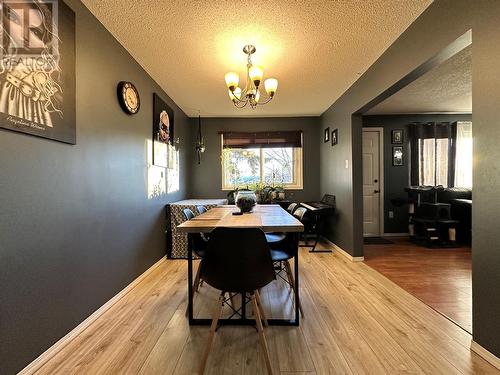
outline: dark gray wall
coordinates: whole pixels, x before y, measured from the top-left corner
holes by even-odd
[[[436,114],[432,115],[420,114],[408,115],[381,115],[363,116],[363,127],[384,127],[384,229],[385,233],[408,233],[408,206],[404,205],[399,207],[392,205],[391,200],[397,198],[408,198],[404,190],[409,184],[409,169],[410,171],[408,128],[410,123],[419,122],[442,122],[471,121],[472,115],[444,115]],[[392,145],[391,132],[396,129],[404,129],[404,141],[403,145],[404,159],[404,166],[392,166],[392,147],[397,145]],[[389,218],[389,211],[393,211],[395,217]]]
[[[498,115],[498,104],[500,100],[498,65],[500,50],[494,48],[500,39],[500,2],[492,0],[471,1],[465,0],[439,0],[433,2],[422,14],[382,55],[322,116],[322,127],[339,127],[340,147],[321,146],[321,193],[332,191],[339,197],[338,202],[339,220],[336,226],[331,226],[327,236],[353,255],[362,255],[362,175],[361,140],[362,122],[359,116],[353,116],[359,109],[434,56],[468,30],[473,29],[473,106],[474,146],[473,265],[473,339],[497,356],[500,356],[500,294],[497,289],[500,284],[500,236],[498,225],[500,172],[498,167],[500,130]],[[352,161],[352,168],[344,169],[344,160]]]
[[[164,223],[164,206],[166,202],[186,198],[189,153],[190,123],[185,115],[78,0],[66,0],[76,13],[76,112],[77,144],[73,146],[0,129],[0,293],[0,374],[12,374],[21,369],[107,301],[165,254]],[[152,138],[152,92],[159,93],[175,110],[175,131],[181,142],[181,191],[148,200],[148,176],[146,142]],[[116,99],[116,83],[121,80],[129,80],[135,83],[141,95],[141,110],[136,116],[128,116],[121,111]]]
[[[299,118],[202,118],[202,129],[206,150],[202,157],[202,163],[198,165],[197,160],[193,159],[192,174],[193,187],[191,191],[194,198],[226,198],[227,191],[221,191],[221,158],[220,131],[263,131],[286,130],[303,130],[304,147],[303,151],[304,189],[300,190],[287,191],[287,198],[293,201],[319,200],[319,144],[323,138],[318,137],[318,125],[319,119],[314,117],[303,117]],[[192,128],[197,130],[198,119],[192,119]]]
[[[500,201],[498,194],[500,187],[500,120],[498,113],[500,98],[500,75],[498,69],[498,62],[500,58],[500,49],[492,46],[500,42],[500,1],[480,1],[474,8],[473,43],[473,124],[474,156],[473,187],[474,191],[473,210],[472,254],[473,258],[473,334],[474,340],[498,357],[500,357],[500,239],[499,223]]]

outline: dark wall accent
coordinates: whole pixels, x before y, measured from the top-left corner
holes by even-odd
[[[76,0],[67,0],[67,4],[76,12],[76,114],[77,142],[75,146],[8,131],[0,130],[0,289],[0,374],[13,374],[20,370],[121,290],[158,260],[165,255],[164,218],[164,203],[186,198],[188,182],[188,161],[191,157],[190,124],[187,117],[81,3]],[[153,91],[160,94],[175,111],[176,135],[181,140],[181,191],[148,200],[148,173],[147,140],[151,140]],[[116,85],[121,80],[131,80],[141,93],[141,110],[135,117],[124,114],[116,98]]]
[[[417,122],[442,122],[471,121],[473,115],[468,115],[414,114],[416,115],[379,115],[363,116],[363,127],[384,127],[384,133],[384,227],[385,233],[408,233],[408,205],[398,207],[391,204],[391,199],[398,198],[407,198],[404,188],[409,185],[409,173],[410,167],[409,152],[408,127],[410,123]],[[392,147],[397,145],[392,144],[391,132],[396,129],[404,129],[404,141],[403,145],[404,159],[404,166],[392,166]],[[389,218],[389,211],[394,211],[394,218]]]
[[[498,104],[500,100],[500,88],[496,63],[500,57],[500,50],[492,48],[500,39],[500,2],[493,0],[474,2],[466,0],[439,0],[432,3],[421,15],[381,56],[321,117],[322,125],[318,131],[321,135],[324,127],[339,128],[339,146],[332,148],[321,144],[321,193],[332,192],[337,195],[339,216],[336,224],[331,226],[327,234],[329,238],[354,256],[362,256],[362,171],[361,142],[362,122],[359,116],[352,115],[395,83],[436,55],[469,30],[473,29],[473,77],[474,175],[473,237],[473,340],[500,358],[500,295],[496,287],[500,282],[500,235],[498,229],[498,213],[500,209],[498,190],[500,183],[500,174],[498,170],[500,129],[498,117]],[[352,161],[352,168],[344,169],[344,160]]]
[[[473,182],[472,246],[473,298],[473,339],[500,359],[500,293],[498,288],[500,284],[500,237],[499,224],[500,202],[498,195],[500,187],[500,171],[499,167],[500,153],[500,123],[498,113],[500,98],[500,77],[498,71],[498,62],[500,58],[500,50],[491,46],[500,40],[500,1],[489,0],[474,4],[473,49],[473,125],[474,159]]]
[[[202,157],[202,163],[198,165],[197,160],[193,159],[192,174],[193,187],[191,192],[194,198],[226,198],[227,191],[221,191],[221,158],[220,131],[256,131],[303,130],[304,144],[303,156],[304,176],[304,190],[287,191],[287,199],[298,201],[313,200],[319,200],[319,144],[323,138],[318,136],[319,119],[315,117],[291,118],[202,118],[202,129],[206,150]],[[192,119],[192,127],[197,129],[198,119]],[[193,148],[195,140],[193,139]]]

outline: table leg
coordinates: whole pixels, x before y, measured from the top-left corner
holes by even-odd
[[[241,299],[242,303],[241,308],[241,319],[244,320],[246,319],[246,295],[245,293],[241,293]]]
[[[189,233],[188,238],[188,314],[189,324],[193,324],[193,262],[191,240],[191,236]]]
[[[298,263],[299,253],[299,236],[300,235],[296,234],[296,242],[297,250],[294,258],[294,262],[295,284],[295,320],[294,325],[298,326],[300,317],[299,308],[299,267]]]

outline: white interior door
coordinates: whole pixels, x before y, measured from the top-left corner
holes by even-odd
[[[379,236],[381,233],[381,221],[380,217],[381,207],[381,198],[380,166],[381,162],[380,157],[380,140],[379,131],[374,131],[367,129],[363,129],[363,141],[362,145],[363,159],[363,197],[364,219],[363,223],[365,236]]]

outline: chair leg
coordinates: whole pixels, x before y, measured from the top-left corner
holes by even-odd
[[[224,298],[225,292],[221,292],[218,302],[218,304],[214,311],[208,340],[206,348],[198,371],[199,375],[203,375],[205,370],[206,365],[212,346],[214,337],[217,327],[218,321],[220,317],[224,303]]]
[[[294,295],[297,296],[297,292],[295,289],[295,279],[293,275],[289,261],[285,261],[285,268],[288,278],[289,282],[291,287],[294,292]],[[299,297],[299,302],[298,304],[301,316],[304,317],[304,314],[300,300],[300,298]]]
[[[198,292],[198,290],[201,285],[200,279],[201,265],[201,261],[199,265],[200,266],[198,266],[194,281],[193,286],[193,290],[194,292]]]
[[[273,375],[273,372],[270,359],[267,343],[264,333],[259,309],[255,291],[252,296],[252,300],[256,317],[256,323],[259,336],[261,344],[264,354],[267,370],[269,375]]]
[[[193,282],[193,286],[191,298],[192,300],[195,292],[198,292],[198,290],[201,285],[202,280],[200,280],[201,266],[201,261],[197,269],[195,277]],[[188,314],[188,307],[186,307],[185,315],[187,318]]]
[[[269,326],[264,310],[261,302],[260,293],[257,289],[255,292],[255,294],[257,303],[262,320],[264,322],[264,326],[267,327]]]
[[[236,309],[235,298],[234,300],[235,294],[233,293],[229,293],[229,301],[231,306],[234,310],[238,310]]]

